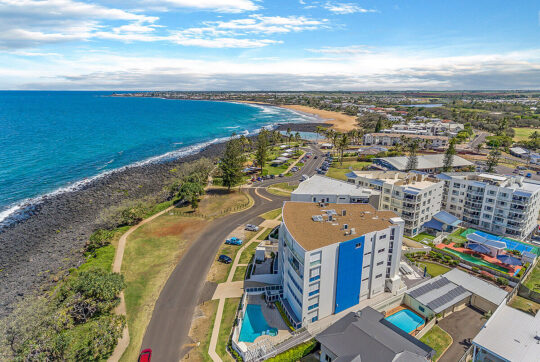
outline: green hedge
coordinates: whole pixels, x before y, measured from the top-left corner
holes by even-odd
[[[275,304],[282,318],[290,329],[292,330],[290,331],[294,331],[295,329],[292,325],[287,317],[287,316],[280,301],[276,301]]]
[[[303,357],[307,355],[313,351],[317,345],[317,341],[314,339],[311,340],[290,349],[274,357],[267,360],[267,361],[272,362],[284,362],[297,361]]]

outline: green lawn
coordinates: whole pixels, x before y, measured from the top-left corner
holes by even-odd
[[[221,322],[216,349],[216,353],[220,356],[223,361],[233,361],[232,357],[229,354],[226,350],[229,338],[233,325],[240,298],[229,298],[225,300],[225,301],[222,319]]]
[[[246,264],[250,261],[252,256],[255,252],[256,247],[260,244],[256,241],[254,242],[253,242],[243,250],[239,260],[239,264]]]
[[[275,184],[267,188],[267,191],[278,196],[290,196],[292,191],[293,191],[299,186],[295,185],[289,185],[288,183],[284,182],[285,183],[281,183]]]
[[[418,242],[422,242],[425,238],[426,239],[430,242],[432,242],[435,237],[435,236],[425,233],[421,233],[411,238],[412,239]]]
[[[435,263],[425,262],[421,261],[421,265],[425,265],[427,269],[427,273],[433,277],[443,274],[450,270],[450,268]]]
[[[432,348],[436,351],[433,361],[437,361],[446,350],[452,343],[452,338],[447,332],[442,329],[437,325],[435,325],[419,340]]]
[[[247,267],[245,266],[237,266],[237,269],[236,267],[234,275],[233,277],[233,281],[243,281],[244,279]]]
[[[271,228],[269,228],[263,232],[258,238],[258,240],[266,240],[268,236],[272,231],[273,229]]]
[[[536,314],[540,309],[540,304],[522,297],[518,295],[515,295],[508,304],[510,306],[513,308],[517,309],[535,316]]]
[[[513,128],[515,133],[513,140],[518,142],[521,141],[529,140],[529,136],[535,131],[540,132],[540,130],[539,129],[531,128]]]
[[[370,165],[370,162],[348,161],[344,161],[342,165],[336,160],[329,169],[326,175],[329,177],[342,180],[347,180],[346,174],[349,172],[351,167],[354,170],[360,171],[366,166]]]
[[[451,241],[451,242],[460,243],[460,244],[463,243],[467,242],[467,241],[466,237],[461,235],[465,230],[464,228],[459,228],[454,231],[454,232],[449,235],[448,235],[447,239]]]
[[[532,270],[527,278],[523,284],[528,288],[537,292],[540,292],[540,263],[537,263],[534,269]]]
[[[272,220],[278,217],[281,213],[282,209],[280,208],[272,210],[260,215],[263,218],[267,220]]]

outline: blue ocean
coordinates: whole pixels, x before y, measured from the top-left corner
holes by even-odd
[[[0,223],[23,206],[36,202],[45,194],[68,191],[108,172],[144,162],[155,162],[196,152],[206,145],[224,140],[234,132],[238,134],[253,134],[262,127],[289,122],[314,121],[308,116],[276,107],[220,102],[160,99],[156,98],[110,97],[111,92],[68,92],[2,91],[0,95]]]

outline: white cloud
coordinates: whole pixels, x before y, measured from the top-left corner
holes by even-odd
[[[327,2],[324,6],[324,8],[336,14],[344,15],[345,14],[362,13],[366,13],[377,12],[376,10],[363,8],[355,4],[351,3],[335,3]]]
[[[248,11],[255,11],[260,9],[261,7],[250,0],[148,0],[147,3],[154,5],[161,6],[165,8],[172,7],[184,8],[200,10],[207,10],[220,12],[237,13]]]
[[[86,53],[77,58],[52,58],[48,62],[31,58],[15,72],[6,62],[0,64],[0,84],[15,89],[124,89],[237,90],[316,90],[419,89],[538,89],[540,82],[540,49],[502,54],[480,54],[469,56],[439,57],[435,50],[431,53],[419,52],[413,48],[353,55],[346,58],[321,59],[263,60],[254,62],[250,59],[220,60],[203,60],[146,56],[126,57],[108,53]]]
[[[85,3],[73,0],[0,0],[0,49],[21,48],[38,46],[44,44],[88,39],[94,37],[96,32],[104,30],[104,21],[120,21],[125,22],[132,27],[131,32],[137,27],[148,26],[158,20],[158,18],[118,9],[104,7],[99,5]]]
[[[323,47],[315,49],[305,49],[308,51],[314,53],[319,53],[333,55],[343,55],[362,54],[366,54],[371,52],[368,46],[362,45],[349,45],[351,46],[333,47]]]

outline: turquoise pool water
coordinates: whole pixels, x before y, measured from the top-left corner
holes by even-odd
[[[418,327],[424,324],[424,319],[415,313],[407,309],[405,309],[400,311],[385,318],[388,321],[393,324],[407,333],[414,331]]]
[[[262,335],[269,335],[273,336],[277,335],[277,329],[269,326],[266,321],[262,312],[260,305],[252,304],[248,304],[246,308],[245,314],[242,326],[239,337],[239,342],[249,342],[251,343],[255,341],[255,339]]]

